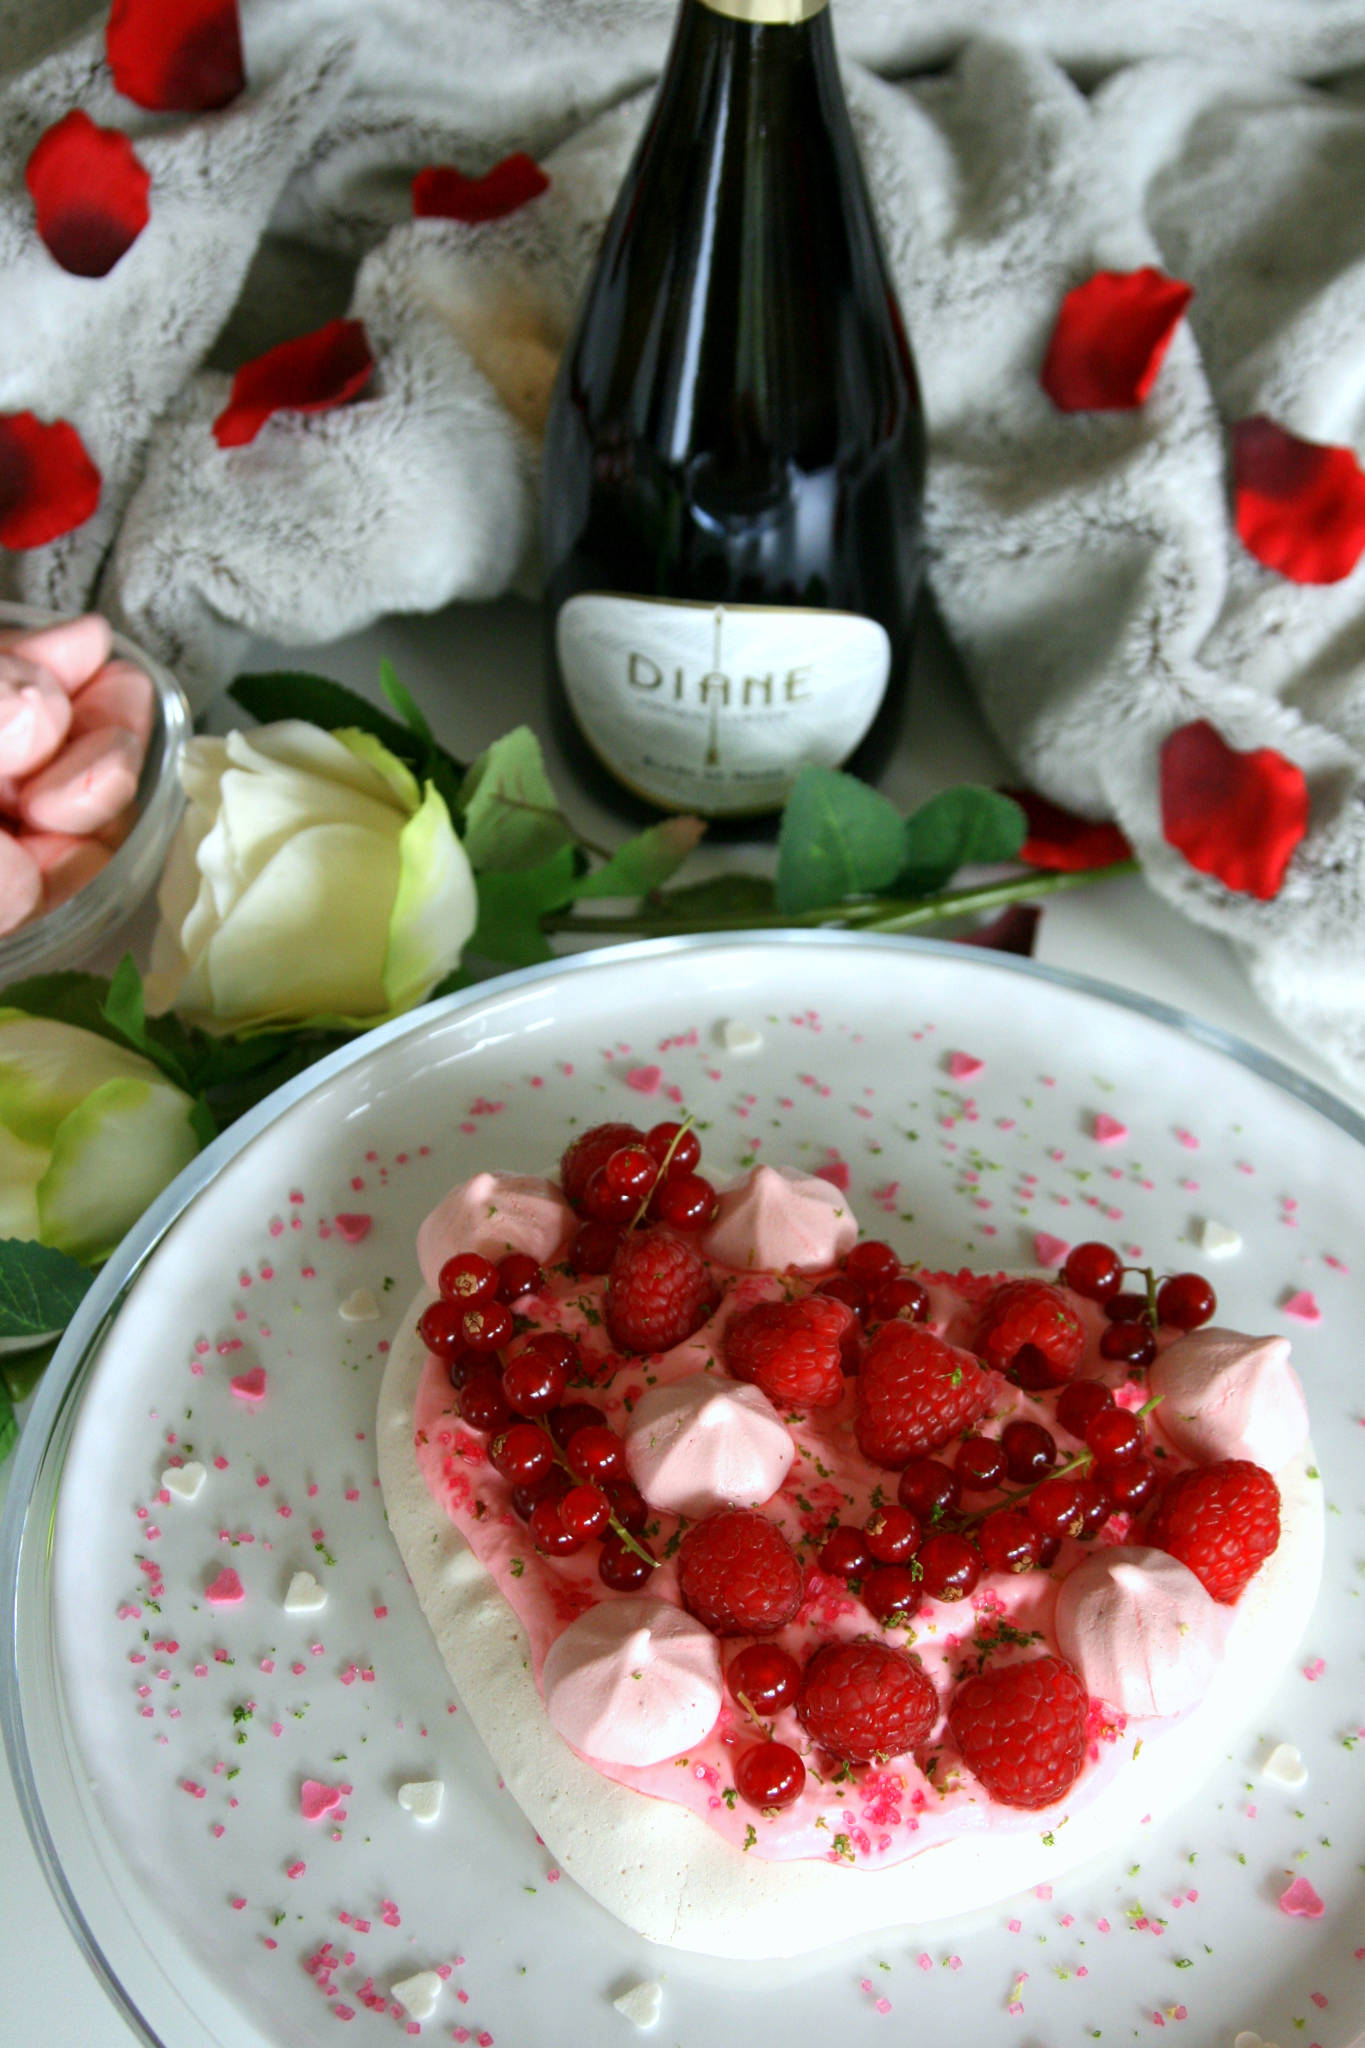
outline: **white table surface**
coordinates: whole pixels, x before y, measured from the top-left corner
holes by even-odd
[[[312,669],[376,696],[379,661],[391,660],[445,743],[466,760],[516,722],[543,725],[541,623],[532,605],[511,602],[461,607],[427,618],[395,618],[333,647],[287,650],[259,643],[242,666]],[[1266,1050],[1309,1078],[1365,1109],[1365,1094],[1351,1089],[1331,1067],[1282,1029],[1253,995],[1237,956],[1223,941],[1190,925],[1147,889],[1138,877],[1048,900],[1034,957],[1160,999]],[[126,2048],[135,2037],[90,1972],[41,1874],[21,1818],[7,1764],[0,1761],[0,1983],[4,1984],[0,2042],[58,2048]],[[905,808],[941,787],[967,779],[989,783],[1011,780],[1008,764],[977,714],[936,632],[929,631],[916,661],[914,706],[906,746],[884,780],[887,793]],[[555,777],[576,826],[594,840],[621,835],[560,773]],[[152,925],[147,913],[95,965],[109,967],[127,942],[142,952]],[[722,848],[715,864],[760,865],[772,855]],[[0,1500],[7,1485],[8,1467],[0,1468]]]

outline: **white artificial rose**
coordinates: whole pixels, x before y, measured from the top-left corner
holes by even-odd
[[[152,1201],[200,1148],[192,1123],[193,1101],[144,1058],[84,1029],[0,1007],[0,1237],[35,1239],[88,1264],[104,1260]]]
[[[360,731],[328,732],[302,721],[288,721],[188,744],[182,768],[188,808],[162,878],[148,1007],[175,1010],[212,1030],[243,1031],[307,1023],[365,1028],[414,1006],[456,965],[476,920],[476,891],[469,862],[440,795],[429,783],[423,790],[408,769],[375,738]]]

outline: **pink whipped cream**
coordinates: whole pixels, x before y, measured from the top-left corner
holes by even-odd
[[[715,1725],[723,1701],[723,1676],[719,1644],[710,1631],[670,1601],[627,1595],[593,1607],[565,1628],[550,1647],[541,1674],[546,1711],[553,1726],[574,1747],[595,1761],[639,1767],[666,1762],[704,1739]]]
[[[553,1258],[563,1247],[577,1220],[557,1185],[541,1177],[485,1172],[454,1188],[420,1226],[417,1241],[419,1263],[426,1285],[435,1292],[442,1263],[459,1251],[473,1251],[496,1261],[514,1250],[524,1252],[543,1263]]]
[[[650,1506],[693,1519],[726,1506],[757,1506],[769,1500],[781,1486],[796,1456],[796,1446],[786,1425],[760,1387],[734,1381],[715,1371],[705,1370],[647,1391],[633,1408],[626,1429],[626,1455],[631,1478]]]
[[[701,1249],[710,1258],[738,1270],[818,1272],[830,1270],[857,1240],[858,1226],[846,1196],[825,1180],[787,1170],[759,1166],[720,1195],[717,1217],[701,1241]]]
[[[1149,1372],[1151,1392],[1163,1396],[1156,1415],[1165,1437],[1189,1458],[1201,1462],[1245,1458],[1273,1470],[1300,1452],[1309,1438],[1309,1417],[1302,1386],[1290,1362],[1290,1345],[1282,1336],[1256,1337],[1206,1326],[1177,1338],[1159,1357]]]
[[[1133,1718],[1171,1717],[1196,1704],[1206,1691],[1223,1653],[1227,1617],[1192,1571],[1169,1553],[1148,1547],[1116,1546],[1093,1552],[1064,1579],[1058,1594],[1055,1619],[1058,1647],[1080,1674],[1090,1695],[1106,1700]]]

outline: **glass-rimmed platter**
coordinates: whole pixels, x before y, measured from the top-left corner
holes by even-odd
[[[476,988],[373,1035],[283,1090],[187,1170],[111,1263],[70,1330],[21,1442],[4,1531],[15,1645],[0,1701],[21,1803],[66,1916],[136,2032],[176,2047],[302,2043],[404,2030],[392,1984],[435,1968],[444,1987],[423,2035],[522,2048],[606,2048],[635,2034],[611,2001],[641,1980],[664,1986],[657,2039],[699,2048],[724,2027],[756,2048],[886,2040],[888,2027],[981,2044],[1143,2039],[1164,2026],[1201,2048],[1249,2032],[1338,2048],[1365,2027],[1360,1545],[1365,1453],[1352,1355],[1364,1314],[1365,1120],[1272,1061],[1156,1006],[1018,961],[927,942],[798,934],[667,942],[584,956]],[[546,1171],[574,1130],[609,1116],[654,1121],[686,1104],[718,1173],[761,1159],[833,1175],[868,1231],[935,1267],[1050,1264],[1059,1244],[1097,1235],[1166,1270],[1203,1264],[1196,1234],[1211,1219],[1239,1233],[1244,1250],[1212,1267],[1223,1322],[1290,1336],[1307,1387],[1330,1508],[1324,1586],[1295,1659],[1256,1729],[1231,1731],[1222,1769],[1100,1866],[953,1927],[885,1934],[767,1967],[655,1949],[617,1924],[561,1874],[506,1792],[449,1684],[386,1528],[373,1455],[374,1404],[387,1346],[417,1285],[416,1224],[453,1182],[487,1166]],[[1259,1774],[1266,1748],[1281,1740],[1303,1753],[1309,1784],[1293,1793]],[[440,1818],[424,1825],[398,1803],[399,1785],[430,1778],[446,1786]],[[287,1614],[282,1595],[300,1569],[326,1590],[320,1612]],[[1293,1876],[1307,1877],[1321,1914],[1286,1914],[1279,1904]],[[162,1483],[177,1459],[205,1467],[192,1501]],[[305,1779],[339,1795],[315,1820],[300,1811]]]

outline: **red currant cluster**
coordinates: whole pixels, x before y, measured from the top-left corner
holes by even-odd
[[[896,1252],[885,1241],[869,1240],[856,1244],[846,1255],[840,1272],[821,1282],[816,1291],[844,1302],[863,1326],[897,1319],[924,1322],[930,1311],[930,1297],[923,1283],[904,1270]]]
[[[731,1694],[755,1723],[796,1703],[802,1680],[802,1669],[791,1655],[771,1643],[757,1643],[740,1650],[727,1667],[726,1681]],[[801,1756],[789,1746],[767,1738],[740,1752],[733,1767],[736,1791],[748,1804],[765,1809],[783,1808],[799,1797],[805,1786],[806,1770]]]
[[[500,1289],[518,1283],[528,1265],[537,1277],[512,1299],[545,1283],[535,1263],[517,1254],[496,1264],[475,1253],[459,1253],[445,1262],[438,1277],[439,1298],[423,1311],[418,1330],[428,1350],[446,1365],[462,1421],[490,1439],[489,1461],[510,1486],[513,1510],[528,1524],[535,1546],[544,1556],[567,1557],[599,1537],[598,1576],[611,1590],[632,1591],[647,1581],[656,1561],[641,1537],[648,1521],[648,1506],[627,1475],[624,1442],[590,1402],[564,1400],[571,1383],[585,1378],[579,1347],[563,1333],[541,1332],[518,1337]],[[516,1264],[510,1283],[503,1269]]]
[[[1206,1324],[1217,1310],[1215,1291],[1201,1275],[1190,1272],[1171,1275],[1158,1282],[1148,1269],[1125,1268],[1113,1247],[1092,1240],[1072,1248],[1062,1268],[1062,1278],[1075,1294],[1101,1304],[1109,1326],[1101,1335],[1099,1346],[1102,1357],[1140,1371],[1151,1365],[1157,1353],[1156,1330],[1161,1325],[1186,1332]],[[1142,1272],[1148,1282],[1144,1291],[1122,1289],[1127,1272]]]
[[[571,1206],[586,1219],[572,1238],[567,1255],[571,1268],[581,1276],[607,1272],[623,1232],[645,1219],[687,1234],[705,1229],[715,1217],[718,1199],[713,1184],[697,1172],[702,1150],[695,1131],[683,1123],[664,1121],[645,1131],[623,1122],[593,1126],[567,1148],[561,1163],[561,1185]]]

